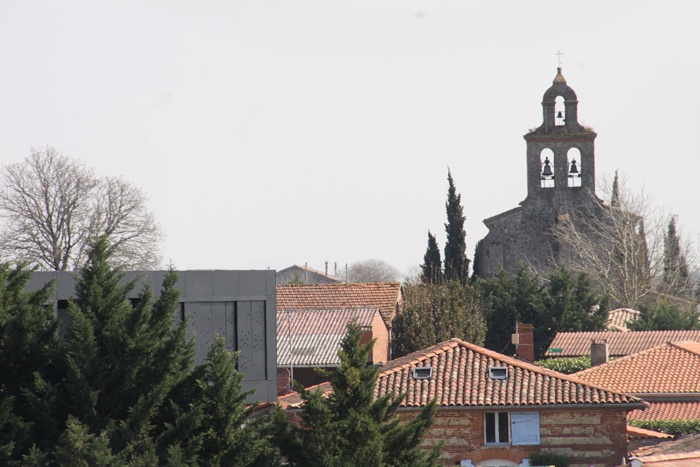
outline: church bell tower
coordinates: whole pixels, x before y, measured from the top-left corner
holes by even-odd
[[[543,124],[524,136],[527,143],[527,199],[521,203],[524,207],[528,202],[537,200],[541,201],[548,200],[561,207],[570,207],[595,193],[595,170],[594,141],[597,136],[595,132],[580,125],[578,121],[578,102],[576,94],[572,88],[568,86],[561,72],[561,68],[557,68],[557,72],[552,85],[544,94],[542,102],[543,116]]]

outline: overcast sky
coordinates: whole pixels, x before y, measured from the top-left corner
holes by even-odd
[[[389,1],[169,1],[79,2],[3,0],[0,4],[0,164],[22,161],[32,147],[50,145],[84,162],[103,175],[121,175],[144,189],[167,235],[162,256],[180,269],[277,269],[304,263],[319,269],[369,258],[382,259],[405,271],[421,263],[430,228],[443,248],[448,166],[463,197],[469,257],[477,240],[487,233],[482,220],[517,206],[526,196],[524,133],[542,123],[541,98],[556,74],[557,50],[562,50],[563,74],[579,97],[578,120],[596,130],[597,179],[621,170],[634,190],[644,189],[658,205],[674,212],[690,239],[700,241],[700,1],[657,1]]]

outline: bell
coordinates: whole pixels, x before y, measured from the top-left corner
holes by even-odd
[[[542,177],[544,178],[553,176],[553,172],[552,171],[550,162],[548,158],[545,158],[544,165],[542,173]]]
[[[563,117],[563,115],[561,111],[558,111],[557,116],[558,119],[562,119]]]
[[[570,167],[569,174],[577,174],[579,173],[575,159],[572,159],[572,161]]]

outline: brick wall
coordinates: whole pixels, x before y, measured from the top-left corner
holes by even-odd
[[[440,409],[434,424],[424,438],[423,443],[424,447],[432,447],[442,440],[444,442],[441,464],[446,466],[459,465],[460,460],[471,459],[474,465],[483,460],[497,458],[520,462],[535,452],[546,450],[566,456],[570,462],[570,467],[612,467],[620,464],[627,451],[626,424],[626,412],[620,409],[558,410],[540,410],[540,430],[541,444],[536,446],[484,446],[483,412],[474,410]],[[404,411],[401,415],[405,418],[415,416],[419,411]]]
[[[372,363],[377,363],[381,362],[384,363],[388,361],[389,347],[389,334],[386,326],[380,314],[376,314],[372,323],[372,333],[371,337],[376,340],[373,350],[372,359]]]

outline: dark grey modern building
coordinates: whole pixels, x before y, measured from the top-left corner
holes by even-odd
[[[179,272],[179,280],[176,286],[181,292],[177,318],[183,320],[187,317],[190,335],[195,336],[197,349],[195,364],[204,361],[213,338],[217,335],[224,337],[229,351],[239,351],[238,370],[244,374],[243,390],[255,390],[249,401],[275,401],[277,394],[276,371],[276,291],[275,270],[251,271],[203,270]],[[66,321],[67,300],[75,297],[75,278],[71,272],[35,272],[28,288],[37,289],[52,279],[56,279],[56,291],[54,296],[57,318]],[[124,281],[139,279],[129,298],[135,300],[144,284],[149,284],[157,297],[167,271],[125,272]]]

